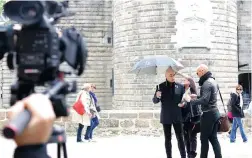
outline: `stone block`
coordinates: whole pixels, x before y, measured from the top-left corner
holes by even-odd
[[[67,117],[62,117],[62,121],[65,122],[70,122],[72,119],[72,115],[71,114]]]
[[[98,114],[101,116],[99,117],[104,118],[108,118],[109,116],[109,114],[108,113],[104,113],[102,112]]]
[[[119,127],[119,120],[113,119],[101,119],[100,122],[99,127],[112,128]]]
[[[156,119],[160,119],[160,113],[154,113],[154,118]]]
[[[62,117],[60,117],[56,119],[55,122],[62,122]]]
[[[5,110],[0,110],[0,120],[4,120],[6,118],[6,114]]]
[[[2,130],[4,126],[7,122],[7,120],[3,121],[0,121],[0,129],[2,132]]]
[[[139,113],[139,118],[149,119],[153,119],[153,113]]]
[[[110,119],[130,119],[137,118],[137,113],[110,113],[109,116]]]
[[[151,120],[150,125],[151,123],[151,127],[156,128],[162,128],[162,123],[161,125],[160,120]]]
[[[65,123],[63,122],[54,122],[54,125],[57,125],[65,129]]]
[[[131,120],[121,120],[120,123],[120,127],[125,128],[129,128],[134,126],[134,122]]]
[[[65,129],[67,133],[77,133],[78,123],[76,123],[66,122],[65,125]]]
[[[135,123],[135,127],[138,128],[146,128],[150,127],[150,125],[149,120],[136,120]]]

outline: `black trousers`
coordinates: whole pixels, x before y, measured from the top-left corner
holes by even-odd
[[[175,131],[176,136],[178,144],[178,147],[180,152],[181,158],[186,158],[186,154],[184,141],[183,136],[183,124],[181,123],[174,123],[174,124],[163,124],[164,133],[165,139],[165,146],[166,150],[167,158],[172,158],[172,146],[171,141],[172,137],[171,130],[172,125],[173,125],[173,127]]]
[[[184,125],[184,139],[187,151],[188,158],[195,158],[197,154],[196,152],[197,146],[197,133],[192,130],[194,126],[194,124],[190,122],[185,122]]]
[[[214,111],[210,111],[208,112],[204,112],[202,116],[201,117],[201,124],[200,128],[201,136],[200,134],[201,144],[201,153],[200,158],[206,158],[208,157],[209,145],[209,141],[212,145],[215,156],[215,158],[222,158],[221,149],[218,139],[217,135],[218,127],[218,120],[219,112]]]

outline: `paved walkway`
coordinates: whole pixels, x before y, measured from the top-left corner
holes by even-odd
[[[118,137],[104,138],[99,138],[97,142],[85,143],[75,143],[75,137],[69,137],[67,145],[68,150],[68,154],[70,158],[123,158],[166,158],[165,154],[163,137],[154,137],[132,136],[116,136]],[[247,143],[243,143],[240,137],[238,137],[237,142],[232,144],[229,143],[229,139],[225,136],[219,135],[223,153],[223,158],[252,158],[252,137],[249,137],[251,141]],[[0,138],[0,158],[10,158],[14,148],[15,148],[15,144],[11,141]],[[175,137],[173,137],[173,154],[174,158],[179,158],[179,154]],[[56,145],[52,144],[48,146],[50,155],[54,158],[57,158],[56,153]],[[209,158],[214,158],[213,152],[211,146],[210,148]],[[200,150],[200,146],[198,146],[198,151]]]

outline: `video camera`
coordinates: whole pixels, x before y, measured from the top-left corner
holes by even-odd
[[[64,116],[68,116],[68,106],[66,105],[65,96],[66,95],[72,92],[76,92],[77,86],[76,81],[70,82],[64,81],[64,75],[70,72],[67,72],[60,70],[60,65],[65,62],[74,69],[76,75],[80,76],[84,72],[88,52],[84,41],[80,33],[74,28],[69,28],[61,31],[53,25],[62,17],[69,16],[70,14],[66,9],[68,6],[68,1],[61,2],[55,1],[21,1],[15,0],[4,3],[4,13],[9,19],[18,23],[0,27],[0,60],[7,54],[7,62],[8,68],[12,70],[17,69],[17,82],[11,86],[11,97],[10,101],[11,107],[17,101],[26,97],[35,92],[35,86],[43,86],[50,87],[43,93],[48,96],[52,102],[55,113],[57,117]],[[6,138],[14,138],[15,135],[21,134],[24,129],[29,122],[32,114],[26,110],[13,120],[4,128],[3,133]],[[57,130],[52,133],[61,133]]]

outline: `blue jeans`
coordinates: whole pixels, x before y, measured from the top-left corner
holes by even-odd
[[[230,139],[231,142],[235,142],[236,136],[237,126],[239,127],[242,138],[245,143],[247,140],[246,134],[245,134],[241,119],[242,118],[235,117],[234,116],[233,121],[231,132]]]
[[[98,125],[99,123],[99,121],[96,115],[95,117],[91,119],[91,123],[89,127],[88,125],[86,132],[85,137],[86,140],[92,139],[93,131]]]
[[[78,125],[77,134],[77,142],[81,142],[82,141],[81,137],[82,131],[84,127],[85,126],[79,123]]]

